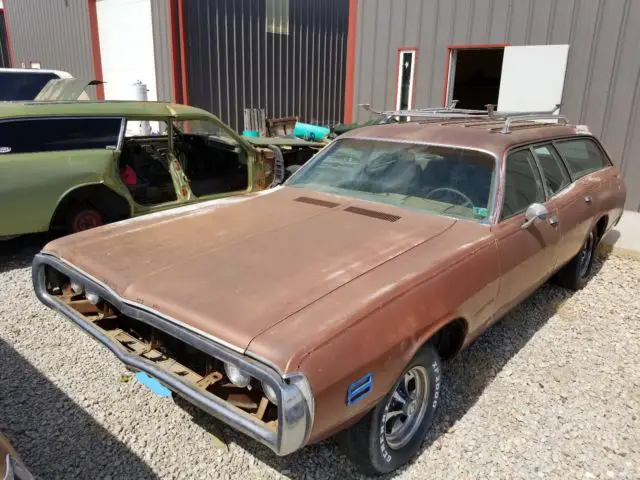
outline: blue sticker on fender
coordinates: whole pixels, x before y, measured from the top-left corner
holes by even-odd
[[[143,372],[138,372],[135,376],[137,381],[151,390],[155,394],[161,397],[166,397],[171,396],[171,390],[170,390],[159,382],[156,378],[150,376]]]
[[[373,382],[372,377],[372,373],[368,373],[368,374],[352,383],[348,388],[347,395],[347,405],[353,405],[369,393],[371,392]]]

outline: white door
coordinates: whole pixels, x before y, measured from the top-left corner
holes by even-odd
[[[537,46],[511,46],[505,47],[500,84],[498,104],[498,111],[545,111],[553,109],[555,105],[561,103],[568,55],[569,45],[549,45]]]
[[[134,100],[139,99],[139,89],[133,86],[138,80],[148,87],[147,100],[157,100],[155,64],[151,10],[151,0],[98,0],[96,7],[101,59],[105,96],[106,100]]]

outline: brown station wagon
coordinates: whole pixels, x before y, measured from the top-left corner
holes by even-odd
[[[584,127],[569,125],[563,117],[456,114],[452,111],[416,121],[367,127],[348,132],[319,152],[283,185],[261,193],[186,207],[112,224],[51,242],[34,260],[33,279],[37,296],[107,346],[122,362],[284,456],[340,432],[347,454],[367,473],[389,472],[407,462],[420,448],[437,407],[442,386],[441,365],[552,276],[561,286],[579,290],[588,279],[597,242],[620,219],[626,194],[620,175],[599,141]]]

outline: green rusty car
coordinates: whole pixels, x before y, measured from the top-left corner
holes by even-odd
[[[30,102],[0,102],[0,239],[55,229],[71,233],[99,226],[103,224],[191,203],[259,191],[281,182],[287,174],[315,154],[325,144],[290,138],[243,138],[209,112],[190,106],[160,102],[114,101],[99,102],[67,100],[78,97],[78,82],[74,79],[76,90],[64,95],[48,87],[49,94]],[[52,98],[67,99],[60,101],[44,101]]]

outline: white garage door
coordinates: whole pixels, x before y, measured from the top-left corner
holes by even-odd
[[[101,59],[105,94],[105,100],[124,100],[135,99],[136,91],[132,85],[138,81],[146,84],[148,89],[147,96],[148,100],[157,100],[155,64],[151,10],[151,0],[98,0],[96,6]]]

